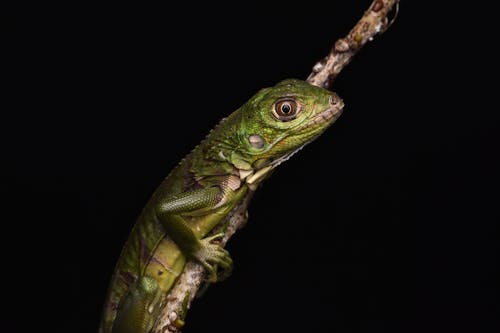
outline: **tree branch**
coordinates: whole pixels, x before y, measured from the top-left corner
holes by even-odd
[[[330,88],[335,78],[350,61],[355,54],[369,41],[371,41],[376,34],[383,32],[390,26],[387,16],[393,7],[400,0],[375,0],[347,36],[336,41],[329,54],[325,58],[314,65],[313,70],[306,81],[313,85],[325,88]]]
[[[387,15],[399,0],[374,0],[369,8],[347,36],[338,40],[324,59],[315,64],[312,72],[307,79],[310,84],[325,88],[330,88],[335,78],[350,61],[355,54],[369,41],[376,35],[386,30],[389,25]],[[175,284],[168,294],[166,303],[157,320],[152,331],[154,333],[177,333],[181,332],[186,313],[204,281],[206,272],[202,266],[195,262],[188,262]],[[225,222],[213,232],[224,231],[225,235],[219,245],[224,246],[232,235],[239,229],[244,226],[248,219],[247,208],[250,202],[253,192],[249,191],[247,195],[237,207],[226,217]]]

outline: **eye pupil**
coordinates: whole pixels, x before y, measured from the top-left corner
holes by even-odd
[[[273,112],[275,117],[281,121],[285,122],[290,121],[295,119],[297,114],[300,109],[298,104],[294,99],[288,98],[283,100],[279,100],[275,103]]]
[[[288,114],[291,110],[291,108],[289,104],[284,104],[281,106],[281,110],[284,114]]]

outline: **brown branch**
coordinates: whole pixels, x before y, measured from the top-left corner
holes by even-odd
[[[310,84],[325,88],[330,88],[335,78],[350,61],[355,54],[369,41],[371,41],[376,34],[383,32],[390,26],[387,16],[398,0],[375,0],[347,36],[336,41],[329,54],[322,60],[315,64],[313,71],[307,79]]]
[[[335,78],[359,50],[363,46],[377,34],[386,30],[388,26],[387,15],[399,0],[375,0],[359,21],[346,37],[338,40],[327,56],[313,67],[313,71],[306,81],[313,85],[329,88]],[[177,333],[181,332],[185,315],[197,293],[205,280],[205,270],[201,265],[195,262],[188,262],[175,284],[168,294],[166,303],[157,320],[152,331],[154,333]],[[242,201],[228,216],[225,221],[215,232],[225,231],[225,235],[219,244],[224,247],[230,237],[247,222],[248,216],[247,211],[253,192],[249,191],[248,195]]]

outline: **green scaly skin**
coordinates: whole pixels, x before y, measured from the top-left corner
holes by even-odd
[[[172,171],[155,192],[143,210],[123,249],[110,284],[99,333],[146,333],[150,332],[171,288],[183,270],[187,260],[194,260],[202,264],[209,273],[211,283],[217,280],[217,266],[229,272],[233,264],[228,252],[213,242],[222,235],[207,236],[245,196],[246,192],[255,190],[261,181],[265,179],[275,167],[318,136],[339,117],[343,103],[334,93],[298,80],[285,80],[271,88],[262,89],[244,105],[226,118]]]

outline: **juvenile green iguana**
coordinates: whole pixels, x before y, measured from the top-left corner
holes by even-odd
[[[150,333],[155,320],[165,303],[169,291],[182,271],[187,260],[197,261],[208,271],[211,283],[217,280],[217,266],[228,272],[232,266],[232,261],[228,252],[213,242],[224,234],[208,235],[238,204],[248,191],[254,191],[273,169],[305,145],[316,138],[339,117],[343,106],[341,99],[334,93],[299,80],[285,80],[270,88],[262,89],[244,105],[226,118],[171,172],[154,193],[139,217],[122,251],[113,276],[105,304],[100,333]]]

